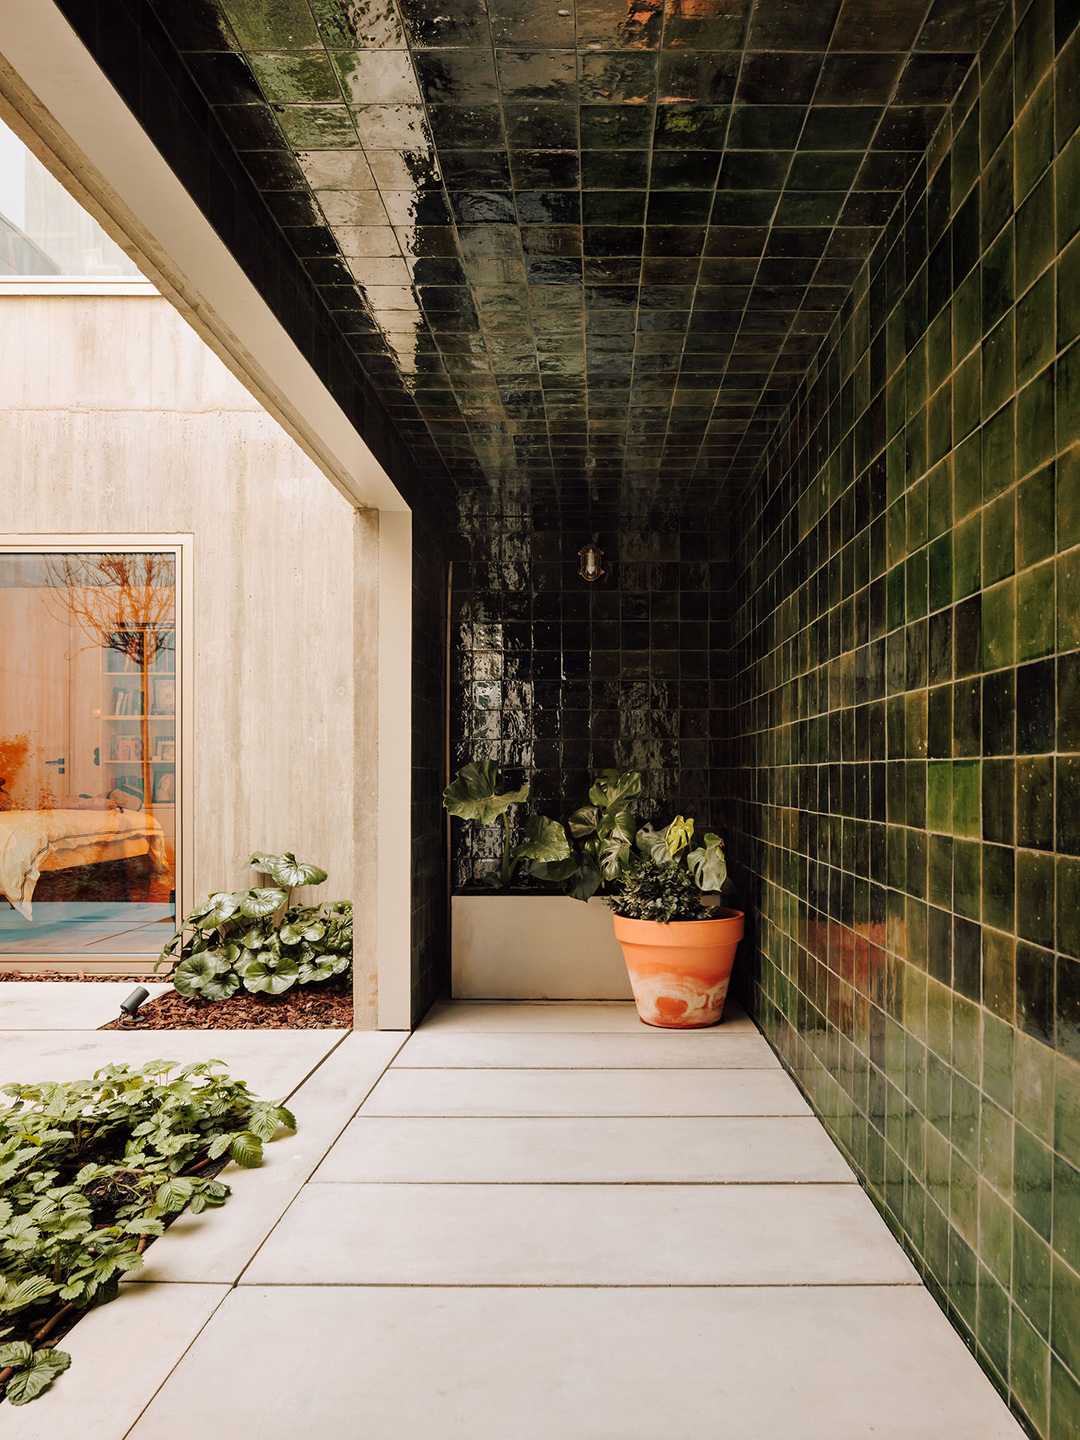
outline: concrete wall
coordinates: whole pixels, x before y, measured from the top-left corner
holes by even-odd
[[[354,845],[354,804],[375,785],[357,769],[373,764],[374,745],[357,733],[356,706],[369,704],[358,678],[354,632],[365,633],[364,609],[374,605],[379,526],[374,512],[356,512],[167,303],[157,296],[22,296],[0,294],[0,453],[0,534],[192,533],[194,537],[194,886],[196,893],[242,883],[249,850],[291,848],[331,872],[324,894],[359,900],[374,871]],[[362,992],[373,1008],[374,984]]]

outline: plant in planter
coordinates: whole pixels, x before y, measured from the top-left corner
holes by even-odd
[[[501,820],[503,825],[503,849],[497,869],[487,871],[480,877],[485,885],[497,889],[509,888],[520,862],[530,860],[532,872],[536,875],[538,865],[550,865],[566,861],[572,854],[563,826],[543,815],[530,815],[527,820],[524,840],[516,846],[511,845],[509,813],[511,807],[527,800],[530,788],[527,783],[519,789],[499,793],[497,766],[493,760],[473,761],[461,768],[443,794],[443,806],[450,815],[465,820],[474,820],[485,825]]]
[[[698,1028],[720,1022],[738,944],[743,935],[743,913],[702,903],[702,892],[719,893],[727,875],[722,840],[707,832],[701,846],[690,850],[695,822],[678,815],[663,831],[646,825],[635,839],[641,857],[631,862],[618,892],[604,900],[614,912],[615,933],[623,949],[639,1015],[645,1023],[666,1028]]]
[[[558,861],[534,863],[531,869],[535,877],[547,882],[561,884],[566,894],[585,902],[607,885],[621,883],[627,872],[637,829],[633,805],[641,790],[640,772],[605,769],[595,780],[589,792],[588,802],[569,817],[566,828],[569,834],[568,855]]]
[[[170,977],[177,991],[186,997],[226,1001],[243,986],[247,991],[279,995],[296,985],[316,984],[348,971],[352,962],[353,922],[350,902],[325,903],[314,906],[292,906],[292,891],[296,886],[321,884],[328,876],[320,867],[299,862],[291,851],[279,856],[256,851],[248,865],[277,883],[240,892],[216,892],[187,916],[156,962],[155,969],[171,961]]]

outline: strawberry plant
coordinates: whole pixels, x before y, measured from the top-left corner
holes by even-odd
[[[6,1085],[2,1092],[12,1101],[0,1110],[0,1385],[9,1404],[23,1405],[43,1392],[71,1361],[65,1353],[41,1342],[80,1311],[116,1298],[123,1275],[141,1267],[144,1247],[185,1207],[196,1213],[225,1203],[230,1188],[205,1171],[228,1160],[249,1168],[261,1163],[263,1146],[282,1126],[295,1131],[295,1121],[284,1105],[257,1100],[244,1083],[221,1073],[219,1060],[183,1065],[160,1059],[135,1070],[124,1063],[101,1068],[91,1080]]]

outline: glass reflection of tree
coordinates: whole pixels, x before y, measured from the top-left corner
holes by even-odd
[[[175,623],[175,557],[169,553],[136,553],[69,554],[46,556],[47,585],[57,598],[61,609],[96,646],[121,654],[131,661],[139,676],[141,697],[140,736],[143,806],[149,815],[153,807],[149,721],[151,709],[150,672],[157,657],[171,646]]]

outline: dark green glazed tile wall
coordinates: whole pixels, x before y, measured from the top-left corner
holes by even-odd
[[[654,511],[631,518],[596,509],[579,515],[536,505],[510,513],[462,505],[453,549],[451,730],[452,766],[477,758],[494,759],[509,782],[530,782],[529,809],[564,819],[584,801],[594,775],[610,765],[642,772],[641,819],[692,813],[701,828],[721,829],[723,821],[711,796],[718,793],[730,704],[728,690],[728,569],[723,557],[728,526],[719,511]],[[452,826],[452,869],[455,888],[467,888],[502,849],[496,827]],[[595,537],[602,546],[605,574],[593,583],[581,578],[578,550]]]
[[[1031,1434],[1060,1440],[1080,1434],[1080,232],[1080,6],[1035,0],[1015,5],[998,23],[776,436],[736,528],[735,701],[730,784],[737,821],[727,843],[757,917],[748,988],[758,1017],[944,1306]]]

